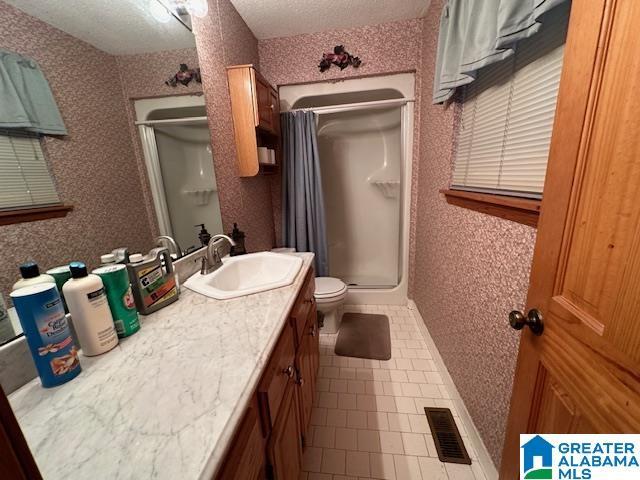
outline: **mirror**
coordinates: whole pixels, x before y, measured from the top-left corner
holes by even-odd
[[[9,294],[20,275],[18,265],[31,260],[39,265],[41,273],[74,260],[83,261],[92,269],[100,265],[100,256],[120,247],[127,247],[130,253],[147,252],[156,245],[159,235],[175,238],[180,252],[161,239],[176,257],[202,247],[199,223],[212,235],[222,232],[222,223],[196,49],[188,15],[181,11],[171,11],[162,0],[6,0],[0,4],[0,69],[12,61],[33,73],[38,68],[49,87],[53,103],[38,118],[47,118],[38,125],[17,125],[0,110],[0,242],[3,260],[0,266],[0,345],[21,335],[21,327],[11,308]],[[33,83],[16,103],[42,95],[42,84]],[[37,130],[47,123],[50,131]],[[56,107],[61,121],[54,121]]]

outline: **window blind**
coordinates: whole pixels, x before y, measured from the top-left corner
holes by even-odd
[[[0,130],[0,209],[7,209],[60,203],[54,183],[47,166],[41,146],[39,135],[11,130]]]
[[[540,197],[543,189],[562,65],[567,25],[566,16],[556,16],[544,24],[544,29],[536,35],[520,43],[514,55],[504,61],[480,71],[478,78],[464,88],[461,116],[457,132],[455,160],[451,187],[462,189],[523,196]]]

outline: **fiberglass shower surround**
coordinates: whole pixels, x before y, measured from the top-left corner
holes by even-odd
[[[401,106],[381,108],[358,109],[320,115],[318,122],[318,142],[326,215],[330,276],[339,278],[352,287],[387,288],[398,285],[400,274],[399,261],[400,257],[401,197],[402,159]]]
[[[407,301],[408,283],[410,215],[411,200],[410,193],[413,150],[415,76],[412,72],[314,83],[280,86],[281,111],[288,112],[299,110],[313,111],[317,116],[317,139],[325,212],[328,249],[329,276],[338,278],[348,285],[347,304],[382,304],[405,305]]]

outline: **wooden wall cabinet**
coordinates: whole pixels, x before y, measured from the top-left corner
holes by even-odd
[[[227,77],[230,94],[236,146],[239,175],[243,177],[249,177],[261,174],[276,174],[280,165],[281,151],[279,109],[279,97],[276,89],[269,84],[252,65],[238,65],[227,67]],[[276,164],[260,163],[258,157],[258,147],[266,147],[272,149],[276,152]]]
[[[319,365],[319,333],[317,323],[317,311],[314,296],[314,275],[311,269],[307,276],[286,324],[276,344],[258,385],[257,390],[232,441],[222,466],[216,479],[266,479],[282,480],[297,479],[301,470],[305,436],[309,427],[313,400],[315,395]]]

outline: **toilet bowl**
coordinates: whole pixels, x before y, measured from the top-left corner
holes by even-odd
[[[315,290],[314,295],[318,310],[324,314],[324,321],[322,329],[322,333],[337,333],[339,329],[342,317],[342,306],[346,298],[348,289],[344,282],[336,278],[326,277],[317,277],[315,280]]]

